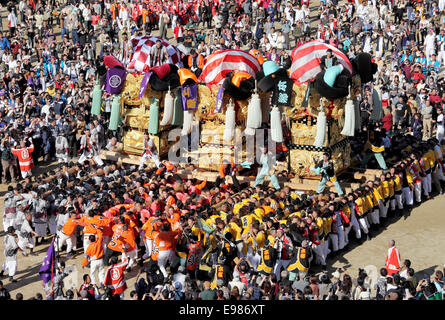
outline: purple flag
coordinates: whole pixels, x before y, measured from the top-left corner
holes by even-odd
[[[198,102],[197,95],[198,91],[197,88],[197,84],[192,85],[186,86],[181,88],[182,100],[183,111],[190,110],[196,110],[198,106]]]
[[[119,68],[110,68],[107,70],[105,88],[106,92],[110,93],[111,94],[120,94],[123,89],[124,83],[126,78],[127,72],[125,69]]]
[[[56,263],[55,259],[54,240],[55,239],[53,239],[49,248],[48,248],[46,256],[39,271],[39,273],[42,279],[45,284],[50,281],[52,280],[52,275],[55,274],[55,270],[56,268],[55,263]]]
[[[217,96],[216,103],[216,107],[215,111],[219,113],[222,111],[223,102],[224,92],[224,87],[221,85],[218,91]]]
[[[142,97],[146,89],[150,79],[152,72],[150,71],[146,73],[145,73],[144,77],[141,82],[139,93],[139,98],[143,98]]]

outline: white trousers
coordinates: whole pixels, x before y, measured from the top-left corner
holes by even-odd
[[[425,55],[427,59],[427,61],[431,60],[431,54],[432,56],[435,52],[435,51],[434,47],[427,46],[426,48],[425,46]]]
[[[441,65],[444,65],[445,63],[445,51],[439,51],[437,59],[437,61],[439,61]],[[444,10],[442,9],[438,8],[441,10]],[[439,6],[440,8],[440,5]]]
[[[16,214],[15,213],[12,213],[8,214],[4,214],[3,217],[3,229],[6,233],[9,226],[13,226],[14,224]]]
[[[323,247],[325,242],[320,242],[320,244],[315,246],[313,249],[313,251],[315,255],[315,263],[322,265],[326,265],[326,257],[324,253],[324,249]]]
[[[335,252],[339,250],[339,238],[338,234],[331,233],[329,236],[329,238],[331,245],[332,251]]]
[[[398,209],[402,210],[404,208],[403,203],[403,190],[401,194],[395,194],[395,199],[397,203]]]
[[[428,192],[429,193],[431,193],[432,189],[432,182],[431,173],[430,173],[426,175],[427,182]]]
[[[29,176],[30,178],[32,175],[32,174],[31,170],[26,170],[28,171],[21,171],[22,178],[24,179]]]
[[[344,227],[343,225],[337,228],[338,242],[338,249],[341,250],[345,247],[346,243],[345,240],[345,236]]]
[[[370,213],[368,214],[368,218],[372,224],[379,224],[380,222],[380,218],[379,211],[381,210],[377,209],[372,209]]]
[[[55,250],[58,251],[62,248],[62,247],[66,242],[67,247],[66,248],[66,252],[68,253],[72,251],[74,246],[74,250],[76,250],[76,245],[77,241],[75,233],[69,236],[65,234],[61,231],[59,231],[58,234],[58,239],[56,247],[55,245]]]
[[[393,199],[391,199],[390,202],[391,206],[391,210],[393,210],[393,212],[396,208],[396,203],[397,203],[395,198]]]
[[[445,177],[443,171],[442,166],[439,164],[437,168],[438,168],[437,171],[437,175],[439,180],[445,181]]]
[[[172,263],[175,257],[175,252],[172,250],[161,250],[163,251],[159,251],[158,260],[158,265],[165,278],[169,276],[168,275],[166,271],[165,266],[167,263],[168,262]]]
[[[139,170],[143,169],[143,166],[145,162],[149,159],[153,159],[153,160],[155,163],[156,167],[160,168],[159,167],[160,163],[159,156],[158,154],[153,154],[153,155],[146,153],[141,157],[139,168]]]
[[[420,201],[421,203],[422,186],[422,181],[420,181],[415,183],[414,184],[414,193],[415,201],[419,203]]]
[[[273,271],[277,278],[277,281],[280,281],[281,271],[281,267],[283,267],[285,271],[291,261],[289,260],[278,259],[274,267],[274,271]]]
[[[153,239],[146,238],[145,240],[145,244],[146,252],[144,255],[144,259],[145,259],[151,256],[152,254]]]
[[[136,244],[136,246],[135,249],[129,252],[123,253],[123,256],[128,258],[129,262],[127,267],[130,268],[131,268],[134,263],[136,262],[138,249]]]
[[[387,212],[388,208],[387,208],[382,200],[379,200],[379,217],[381,217],[386,218],[387,216]]]
[[[352,228],[352,222],[349,226],[344,228],[344,237],[345,247],[349,242],[349,233]]]
[[[428,179],[426,175],[421,182],[423,190],[425,196],[429,196],[429,192],[428,181],[427,181]]]
[[[402,189],[402,194],[404,201],[406,205],[413,205],[413,193],[409,187],[406,187]]]
[[[439,126],[437,127],[436,138],[439,142],[439,144],[440,144],[444,136],[444,126],[439,125]]]
[[[356,239],[360,239],[361,237],[361,233],[360,226],[358,220],[355,213],[351,215],[351,220],[352,228],[354,229],[355,233]]]
[[[96,281],[96,273],[98,274],[99,282],[101,285],[103,283],[105,276],[105,272],[103,259],[101,258],[102,259],[92,260],[90,262],[90,274],[91,282],[94,286],[97,282]]]
[[[329,238],[326,238],[324,242],[323,243],[323,250],[325,258],[327,258],[328,254],[332,251],[331,250],[329,247]]]
[[[365,234],[368,234],[369,230],[369,224],[366,217],[362,217],[358,219],[358,221],[360,225],[361,228]]]
[[[31,249],[34,248],[34,238],[32,237],[31,239],[27,238],[24,238],[20,236],[18,236],[18,241],[17,243],[20,249],[25,252],[27,248]]]
[[[8,274],[11,278],[12,277],[16,274],[17,268],[17,259],[13,260],[11,260],[5,261],[3,265],[2,266],[2,271],[4,271],[8,270]]]
[[[251,264],[253,269],[256,270],[260,262],[261,258],[259,254],[257,253],[254,254],[250,252],[247,254],[247,258],[248,260]]]
[[[68,163],[70,159],[68,154],[56,154],[56,158],[58,159],[58,163]]]

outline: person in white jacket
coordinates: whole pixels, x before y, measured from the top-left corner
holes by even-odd
[[[438,115],[436,121],[437,127],[436,138],[441,145],[442,141],[442,140],[444,136],[444,126],[445,126],[444,122],[444,118],[443,111],[441,108],[437,108],[437,113]]]
[[[435,53],[435,41],[436,37],[433,29],[430,29],[426,37],[425,38],[424,45],[425,43],[425,53],[427,60],[427,61],[431,60],[431,55]]]

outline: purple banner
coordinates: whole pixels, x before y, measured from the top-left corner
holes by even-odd
[[[224,92],[224,87],[221,85],[218,91],[217,96],[216,103],[216,107],[215,111],[219,113],[222,111],[223,102]]]
[[[39,271],[41,278],[45,284],[50,281],[52,281],[52,278],[55,273],[55,265],[56,261],[55,260],[54,239],[53,239],[50,246],[49,247],[46,255]]]
[[[117,68],[109,68],[107,72],[106,77],[105,89],[108,93],[113,94],[120,94],[123,89],[124,83],[126,78],[127,72],[125,69]]]
[[[189,110],[196,110],[198,106],[198,102],[197,95],[198,95],[197,84],[192,85],[186,86],[181,88],[182,100],[182,106],[184,111]]]
[[[142,97],[146,89],[150,79],[151,75],[151,71],[145,73],[144,77],[141,82],[139,93],[139,98],[143,98]]]

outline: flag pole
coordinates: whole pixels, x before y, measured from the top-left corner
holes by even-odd
[[[51,268],[51,285],[53,285],[54,271],[54,267],[55,257],[52,259]],[[54,248],[54,237],[51,243],[51,246],[53,246],[53,253],[54,257],[56,254]],[[53,289],[54,291],[54,288]]]

